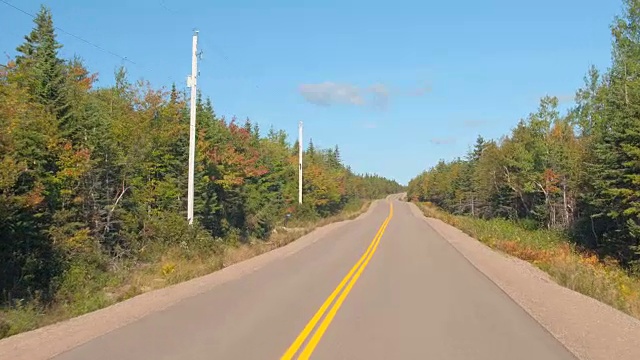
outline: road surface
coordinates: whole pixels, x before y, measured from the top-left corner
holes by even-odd
[[[477,270],[423,220],[412,212],[408,204],[394,198],[375,203],[369,215],[333,230],[320,240],[285,258],[270,263],[252,273],[220,285],[207,292],[184,300],[175,305],[106,334],[56,357],[60,360],[83,359],[101,360],[106,359],[303,359],[476,359],[480,360],[517,359],[574,359],[571,353],[487,278]]]

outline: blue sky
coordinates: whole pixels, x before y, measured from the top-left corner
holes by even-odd
[[[265,131],[272,125],[296,137],[298,120],[305,121],[305,138],[324,148],[338,144],[344,161],[356,171],[376,173],[405,182],[437,161],[463,156],[479,134],[492,139],[507,133],[519,119],[536,109],[539,98],[547,94],[561,97],[567,107],[591,63],[604,71],[610,64],[610,23],[622,8],[621,0],[559,0],[515,1],[511,0],[407,1],[315,1],[313,6],[292,0],[283,1],[231,0],[205,1],[152,0],[62,1],[6,0],[34,14],[42,2],[52,8],[56,25],[136,63],[131,64],[61,32],[62,56],[81,55],[90,70],[99,74],[99,86],[112,84],[114,69],[124,63],[133,79],[145,78],[157,86],[168,86],[175,81],[182,89],[190,69],[191,38],[194,27],[200,31],[200,47],[204,52],[200,67],[199,85],[205,95],[211,97],[216,113],[227,116],[249,117]],[[0,51],[11,57],[33,25],[29,17],[0,2]]]

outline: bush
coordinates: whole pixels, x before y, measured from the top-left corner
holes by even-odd
[[[292,220],[299,221],[311,221],[318,220],[319,216],[314,207],[312,203],[306,202],[301,203],[303,204],[297,204],[292,214]]]

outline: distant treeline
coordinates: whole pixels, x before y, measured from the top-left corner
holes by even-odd
[[[529,226],[562,229],[571,233],[577,242],[604,255],[617,259],[623,264],[640,270],[640,0],[624,0],[625,12],[612,23],[612,65],[604,74],[592,67],[585,79],[585,86],[576,92],[574,107],[562,115],[558,110],[558,99],[554,97],[543,98],[537,111],[519,122],[509,135],[497,140],[487,141],[480,137],[466,158],[438,164],[411,181],[408,192],[412,199],[431,202],[451,212],[487,218],[498,217],[515,219]]]
[[[195,184],[195,225],[191,229],[186,223],[186,204],[189,116],[184,94],[175,89],[155,89],[145,82],[130,83],[123,68],[116,72],[115,86],[94,88],[96,76],[88,71],[80,59],[61,59],[50,11],[43,7],[35,20],[35,27],[18,48],[19,55],[0,68],[0,292],[4,305],[18,299],[65,300],[57,290],[62,282],[73,282],[73,277],[91,276],[97,268],[107,271],[121,261],[138,258],[153,244],[173,244],[241,242],[251,239],[267,239],[275,225],[291,213],[293,219],[324,217],[340,212],[347,204],[402,191],[398,183],[378,176],[355,174],[341,162],[339,149],[315,149],[311,143],[304,155],[304,205],[298,206],[297,144],[288,143],[285,132],[271,129],[266,136],[261,136],[257,124],[250,121],[227,120],[216,115],[209,99],[204,100],[198,94],[197,107],[198,127]]]

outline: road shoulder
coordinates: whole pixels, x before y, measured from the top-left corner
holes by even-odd
[[[322,239],[328,234],[348,224],[369,217],[384,201],[378,200],[373,202],[365,212],[354,219],[332,223],[317,229],[284,246],[232,265],[210,274],[177,284],[145,293],[105,308],[64,321],[19,334],[0,340],[0,359],[25,360],[48,359],[138,320],[152,313],[161,311],[185,299],[201,294],[229,281],[234,280],[259,269],[272,262],[289,256]]]
[[[425,217],[415,204],[409,204],[414,215],[424,220],[476,268],[499,287],[577,357],[582,360],[606,360],[610,359],[629,360],[640,360],[640,321],[596,300],[561,286],[556,283],[545,273],[527,262],[495,251],[459,230],[439,220]]]

